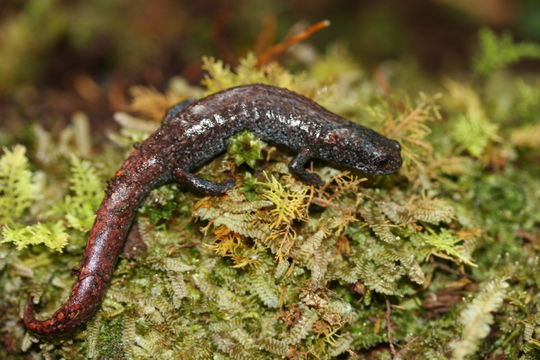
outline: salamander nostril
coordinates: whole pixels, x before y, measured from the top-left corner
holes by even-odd
[[[394,145],[397,150],[399,151],[401,150],[401,146],[399,142],[395,141],[394,140]]]

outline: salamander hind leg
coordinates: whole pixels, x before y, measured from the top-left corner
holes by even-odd
[[[228,179],[221,182],[217,182],[201,178],[183,169],[176,169],[173,174],[177,181],[188,186],[192,189],[207,195],[219,195],[224,193],[232,187],[235,183],[235,179]]]
[[[300,180],[310,185],[319,186],[324,182],[322,180],[317,174],[307,171],[305,167],[307,163],[311,158],[311,153],[308,151],[300,151],[297,155],[288,165],[290,172]]]

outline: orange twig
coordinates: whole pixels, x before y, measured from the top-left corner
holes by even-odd
[[[294,35],[286,39],[282,42],[271,47],[266,50],[259,55],[257,63],[257,68],[269,62],[274,56],[284,52],[287,48],[296,43],[304,40],[310,37],[314,33],[320,30],[329,26],[331,22],[328,20],[323,20],[309,27],[301,33]]]

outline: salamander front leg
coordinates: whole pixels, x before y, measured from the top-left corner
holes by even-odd
[[[308,171],[305,168],[307,163],[312,157],[310,151],[305,150],[298,153],[296,157],[290,162],[288,166],[291,173],[299,179],[304,182],[311,185],[317,186],[323,183],[322,179],[316,174]]]
[[[182,169],[177,169],[172,173],[177,181],[188,186],[193,189],[207,195],[219,195],[225,193],[229,189],[235,184],[235,180],[231,178],[221,182],[217,182],[201,178]]]

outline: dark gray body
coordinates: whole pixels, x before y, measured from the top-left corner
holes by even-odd
[[[225,150],[227,146],[227,139],[240,131],[249,130],[265,141],[284,147],[298,154],[290,166],[292,173],[302,180],[314,185],[321,184],[318,176],[307,172],[304,167],[309,160],[318,159],[375,174],[388,174],[397,171],[401,165],[400,146],[398,142],[387,138],[370,129],[351,122],[329,111],[312,101],[300,95],[287,90],[266,85],[256,84],[228,89],[195,102],[173,116],[169,116],[158,131],[145,142],[151,148],[160,147],[160,155],[166,155],[174,165],[176,172],[185,181],[185,173],[189,174],[195,169]],[[223,192],[222,188],[208,189],[191,183],[199,190],[209,193]]]

